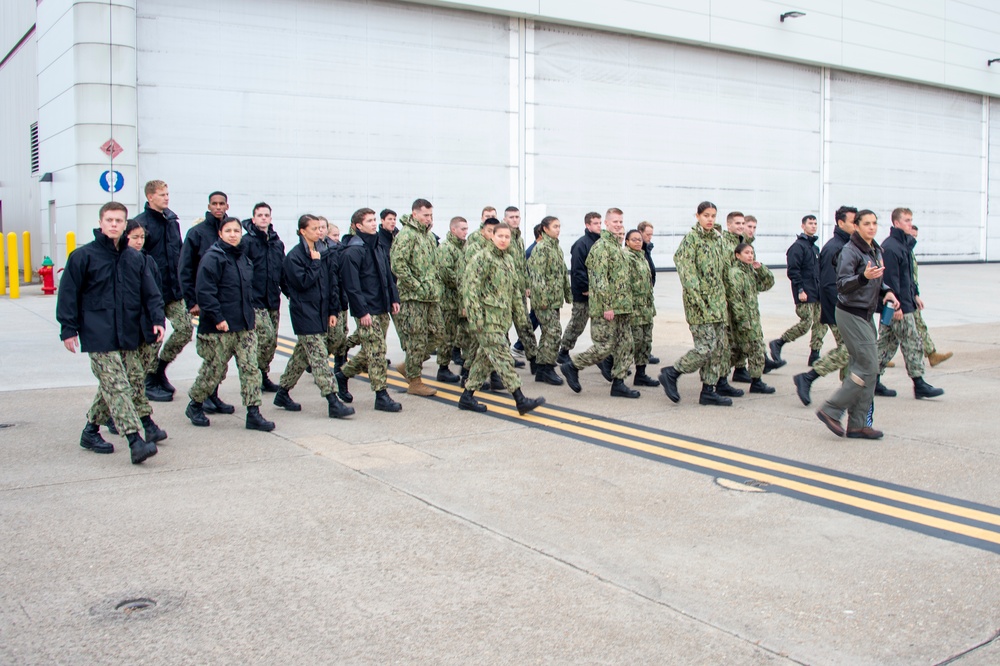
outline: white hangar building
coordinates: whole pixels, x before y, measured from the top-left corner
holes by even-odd
[[[88,241],[100,206],[112,196],[101,188],[104,171],[120,171],[124,186],[114,197],[137,212],[143,203],[142,184],[151,178],[167,180],[183,230],[205,211],[209,191],[228,192],[232,214],[245,218],[259,199],[272,204],[279,233],[290,239],[298,214],[311,211],[342,223],[360,206],[405,211],[416,196],[433,201],[440,231],[453,214],[477,221],[483,205],[521,207],[528,230],[546,213],[563,219],[564,244],[581,234],[586,211],[624,208],[628,228],[645,219],[656,224],[656,264],[670,267],[674,250],[702,199],[760,218],[758,250],[765,262],[781,263],[804,213],[820,217],[823,240],[830,236],[835,208],[842,204],[875,209],[887,228],[892,207],[909,206],[922,232],[917,255],[924,261],[1000,260],[1000,61],[1000,1],[984,0],[481,0],[438,2],[382,0],[6,0],[0,3],[0,218],[3,232],[32,230],[34,266],[47,253],[62,265],[67,230]],[[122,148],[113,158],[100,149],[111,139]]]

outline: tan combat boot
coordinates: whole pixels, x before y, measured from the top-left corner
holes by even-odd
[[[952,352],[940,353],[935,351],[934,353],[928,355],[927,357],[931,366],[936,366],[951,358],[954,354]]]
[[[422,383],[422,378],[418,377],[412,379],[408,379],[408,386],[407,393],[413,395],[428,397],[432,396],[436,394],[436,390]]]

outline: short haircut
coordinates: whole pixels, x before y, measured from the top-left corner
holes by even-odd
[[[145,184],[144,188],[144,192],[147,197],[151,195],[156,193],[159,189],[166,188],[167,184],[161,180],[150,180]]]
[[[728,213],[726,219],[727,224],[731,222],[738,217],[745,217],[743,213],[739,211],[733,211]]]
[[[497,230],[505,229],[511,232],[511,228],[507,223],[498,221],[498,222],[494,230],[494,234]]]
[[[483,214],[487,212],[491,212],[496,213],[496,208],[492,206],[486,206],[482,209],[481,214]]]
[[[809,214],[803,217],[801,221],[802,224],[806,223],[809,220],[817,220],[816,216]]]
[[[128,213],[127,207],[122,203],[114,201],[109,201],[100,208],[99,219],[103,219],[106,212],[113,211],[119,211],[124,213],[127,219]]]
[[[608,209],[605,215],[605,217],[606,217],[613,214],[622,215],[623,215],[623,211],[621,209],[614,207]]]
[[[584,218],[585,225],[589,225],[594,219],[600,220],[602,216],[598,213],[593,211],[587,213]]]
[[[507,207],[504,211],[506,213],[516,212],[520,212],[518,208],[512,205]]]
[[[745,215],[744,217],[744,221],[747,222],[758,222],[757,218],[755,216],[751,215]]]
[[[857,218],[858,209],[854,207],[848,206],[841,206],[836,210],[835,215],[835,221],[839,222],[842,221],[846,221],[848,213],[853,213]]]
[[[745,249],[749,247],[753,247],[748,243],[742,242],[736,246],[734,250],[734,254],[739,254]]]
[[[717,206],[713,203],[709,201],[703,201],[698,205],[697,210],[697,214],[699,215],[709,209],[718,210]]]
[[[449,229],[453,229],[457,226],[462,223],[466,223],[467,225],[467,221],[464,217],[458,216],[454,216],[456,217],[451,218],[449,225]]]
[[[228,197],[224,192],[220,191],[214,191],[209,195],[208,199],[210,202],[212,198],[216,196],[222,196],[227,203],[228,203]]]
[[[317,220],[318,220],[324,223],[329,223],[329,221],[326,217],[319,215],[320,216],[315,216]]]
[[[891,216],[891,221],[894,223],[898,222],[902,217],[904,215],[910,215],[912,219],[913,212],[909,208],[901,207],[897,207],[892,211]]]
[[[390,215],[398,218],[398,214],[393,210],[387,208],[382,210],[379,214],[379,219],[384,220]]]
[[[258,209],[262,208],[266,208],[270,212],[272,211],[271,206],[265,202],[260,202],[255,204],[252,210],[252,215],[255,215]]]
[[[375,215],[375,210],[365,207],[357,210],[353,213],[350,220],[350,224],[352,227],[356,227],[363,222],[368,215]]]
[[[482,224],[484,226],[490,226],[497,225],[501,224],[500,220],[494,217],[490,217],[483,221]]]
[[[433,208],[432,204],[428,200],[421,198],[417,198],[419,199],[414,200],[411,207],[411,211],[416,211],[425,208]]]
[[[652,223],[646,221],[642,221],[636,226],[636,231],[641,233],[645,231],[645,229],[653,227]]]
[[[875,217],[877,222],[877,215],[871,210],[867,209],[863,209],[858,212],[856,216],[856,221],[860,221],[861,218],[866,215],[871,215]]]

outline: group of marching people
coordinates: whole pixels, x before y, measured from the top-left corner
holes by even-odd
[[[883,249],[873,240],[878,223],[873,212],[839,208],[836,234],[820,253],[816,248],[816,218],[808,215],[786,256],[799,323],[771,343],[767,358],[757,295],[773,287],[775,277],[754,255],[755,218],[734,211],[722,229],[715,205],[704,201],[674,257],[694,347],[653,379],[645,369],[660,362],[651,354],[655,279],[650,222],[626,232],[621,209],[585,215],[585,234],[571,245],[569,271],[560,244],[561,220],[547,215],[533,230],[533,243],[526,248],[517,207],[483,209],[479,229],[470,230],[467,219],[453,216],[443,240],[433,233],[433,206],[418,198],[407,215],[361,208],[353,214],[346,234],[322,217],[308,214],[299,217],[296,241],[289,251],[273,228],[269,204],[257,203],[247,221],[229,216],[226,193],[212,192],[205,218],[190,228],[183,240],[165,181],[147,182],[145,211],[129,220],[126,207],[113,201],[102,207],[95,239],[69,256],[58,293],[57,316],[66,349],[88,352],[99,387],[79,444],[99,454],[115,450],[99,433],[102,426],[126,437],[134,464],[149,458],[167,435],[152,419],[151,402],[171,402],[175,391],[165,371],[190,340],[197,316],[196,350],[202,361],[184,412],[194,426],[209,427],[209,414],[235,412],[217,393],[235,356],[248,429],[268,432],[276,426],[261,414],[262,392],[274,392],[274,406],[300,412],[290,393],[304,373],[310,372],[334,419],[353,415],[350,379],[365,372],[375,395],[374,409],[392,413],[403,409],[387,392],[386,334],[394,323],[406,357],[397,367],[411,395],[432,396],[437,391],[422,381],[423,363],[436,355],[438,381],[463,385],[458,408],[481,413],[488,408],[474,397],[480,390],[509,391],[522,416],[546,402],[522,394],[516,354],[525,358],[536,381],[580,391],[579,371],[598,365],[614,397],[639,398],[639,391],[624,384],[634,365],[633,387],[661,387],[672,402],[679,402],[678,377],[698,370],[702,383],[699,404],[725,406],[744,393],[727,380],[748,382],[750,393],[775,393],[761,375],[782,365],[781,347],[812,329],[810,371],[794,376],[798,395],[808,405],[811,383],[838,368],[845,383],[817,415],[835,434],[872,439],[883,435],[872,427],[871,395],[895,395],[877,381],[900,345],[918,398],[944,393],[923,381],[922,356],[935,364],[950,357],[935,350],[920,316],[911,211],[893,211],[894,228]],[[277,384],[268,376],[275,353],[282,293],[288,300],[296,345]],[[871,318],[885,303],[896,308],[878,335]],[[824,358],[818,357],[826,325],[833,331],[838,347]],[[570,354],[589,319],[593,345],[582,353]],[[563,304],[572,304],[572,317],[563,332],[559,315]],[[519,339],[511,348],[508,336],[513,325]],[[844,410],[850,414],[846,431],[840,424]],[[347,316],[356,321],[348,336]]]

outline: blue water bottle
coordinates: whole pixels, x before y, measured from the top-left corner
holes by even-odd
[[[883,326],[890,327],[892,323],[895,309],[891,303],[885,303],[882,312],[880,321]]]

